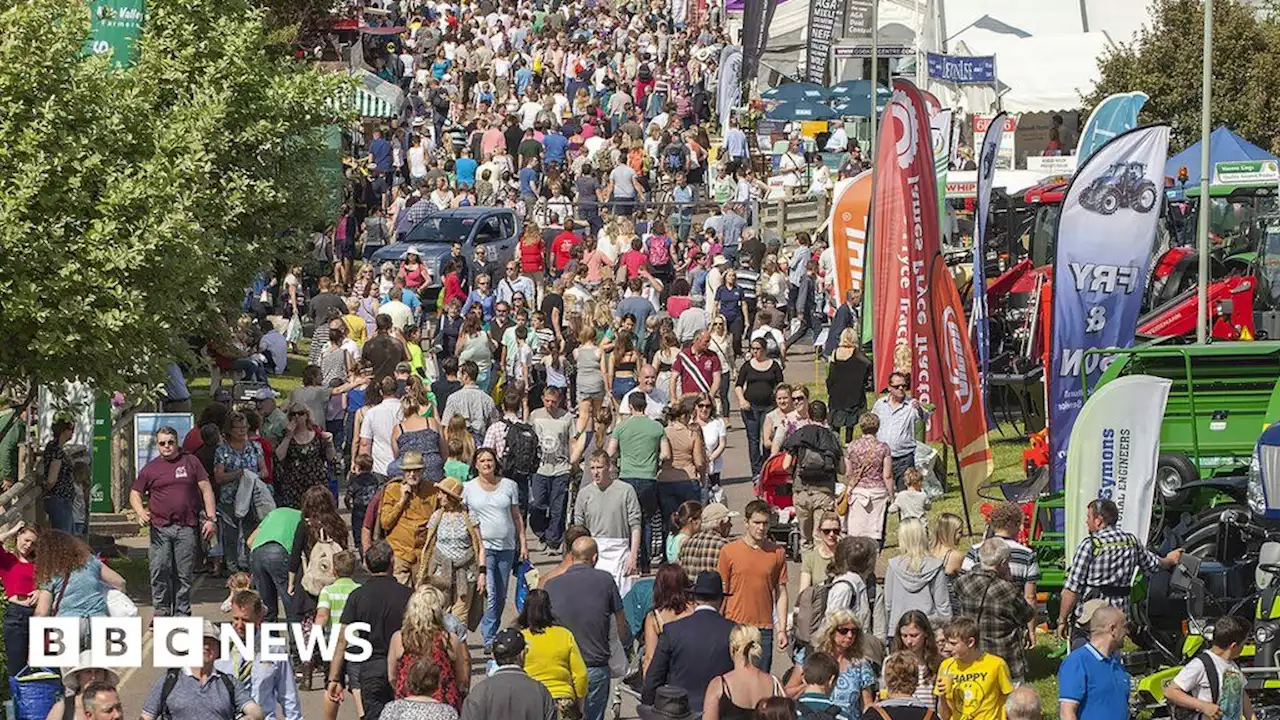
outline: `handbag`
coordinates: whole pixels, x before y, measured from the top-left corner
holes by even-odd
[[[115,588],[111,588],[107,593],[106,597],[108,608],[108,613],[110,617],[138,617],[139,613],[137,606],[127,594]]]
[[[836,504],[836,513],[842,518],[846,516],[849,510],[851,494],[860,477],[870,466],[870,462],[864,459],[863,464],[858,468],[856,473],[849,478],[850,482],[848,487],[842,493]]]

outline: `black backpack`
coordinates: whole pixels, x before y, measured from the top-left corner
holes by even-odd
[[[1191,660],[1198,660],[1204,665],[1206,678],[1209,686],[1212,704],[1217,705],[1220,699],[1220,680],[1215,662],[1207,650],[1201,650]],[[1169,703],[1170,717],[1174,720],[1199,720],[1202,715],[1198,711]]]
[[[667,169],[675,171],[683,170],[685,165],[685,160],[682,146],[673,144],[668,147],[665,157],[665,162]]]
[[[157,720],[175,720],[167,704],[170,696],[180,678],[182,670],[178,668],[170,668],[167,672],[161,692]],[[216,676],[222,681],[229,696],[230,710],[229,718],[238,718],[240,714],[239,709],[236,705],[235,694],[235,680],[228,674],[215,670]]]
[[[536,473],[541,463],[541,443],[533,427],[525,423],[514,421],[507,421],[507,430],[505,440],[505,462],[508,473],[522,477],[529,477]]]
[[[836,463],[830,455],[809,447],[801,447],[798,451],[795,475],[803,480],[825,480],[833,477],[836,472]]]

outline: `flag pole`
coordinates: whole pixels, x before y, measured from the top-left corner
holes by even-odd
[[[1209,180],[1210,164],[1211,102],[1213,17],[1213,0],[1204,0],[1202,84],[1200,182],[1200,201],[1198,217],[1198,240],[1197,244],[1198,264],[1197,307],[1197,343],[1204,344],[1208,339],[1208,295],[1207,290],[1209,271],[1209,220],[1210,184]]]

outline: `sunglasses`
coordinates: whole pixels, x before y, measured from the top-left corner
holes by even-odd
[[[858,632],[857,628],[851,627],[843,627],[841,628],[837,628],[836,632],[841,635],[844,636],[856,634]]]
[[[794,401],[803,401],[807,399],[806,396],[802,395],[794,395],[790,397]]]
[[[908,386],[905,384],[893,384],[889,386],[892,389],[906,389]]]
[[[305,411],[296,411],[288,413],[290,417],[305,417],[309,415],[309,413]]]
[[[701,409],[710,409],[714,406],[708,403],[698,403],[696,407],[697,407]]]
[[[821,532],[828,535],[837,534],[841,532],[840,528],[821,528],[820,531]]]
[[[176,440],[157,440],[157,445],[163,447],[170,446],[174,446],[177,444]]]

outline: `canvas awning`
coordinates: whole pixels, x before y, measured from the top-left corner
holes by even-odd
[[[365,70],[353,70],[351,75],[358,81],[350,97],[351,106],[360,117],[373,118],[392,118],[399,117],[406,101],[405,93],[399,86],[388,82]]]

